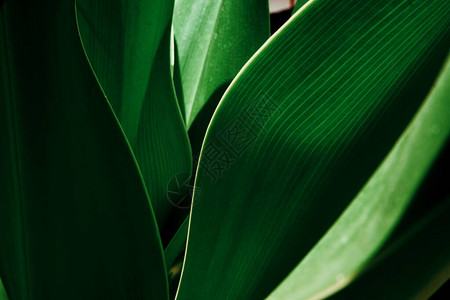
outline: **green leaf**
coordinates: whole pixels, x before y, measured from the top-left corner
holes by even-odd
[[[157,218],[159,226],[164,230],[170,221],[169,216],[178,208],[176,204],[184,197],[183,191],[171,189],[171,183],[178,178],[190,178],[192,171],[192,156],[189,142],[186,131],[178,106],[170,74],[170,25],[168,25],[157,53],[157,57],[153,65],[141,119],[139,134],[135,152],[144,177]]]
[[[88,1],[84,0],[76,0],[78,22],[82,39],[89,59],[96,74],[127,135],[130,143],[134,144],[137,137],[142,108],[149,83],[152,65],[165,30],[170,21],[174,1],[161,1],[115,0],[111,1],[101,0]]]
[[[164,230],[169,214],[174,208],[168,198],[168,184],[176,175],[192,173],[192,162],[190,146],[175,94],[170,72],[170,36],[173,1],[105,0],[77,0],[78,21],[83,42],[95,72],[122,125],[137,159],[146,183],[159,226]]]
[[[321,240],[314,247],[303,260],[267,299],[315,299],[324,298],[346,285],[355,277],[383,244],[397,224],[411,201],[428,171],[444,146],[450,135],[450,102],[448,98],[450,94],[450,62],[448,59],[443,71],[424,104],[385,160],[358,195]]]
[[[164,252],[166,264],[168,271],[170,277],[171,270],[176,260],[180,255],[183,252],[187,234],[189,221],[189,218],[186,218],[183,222],[166,248]],[[172,272],[178,272],[176,269]]]
[[[450,244],[448,240],[448,233],[450,229],[448,218],[450,211],[450,196],[440,205],[417,222],[414,227],[404,234],[389,248],[378,257],[367,269],[362,276],[340,292],[329,298],[334,300],[343,299],[418,299],[427,299],[443,284],[450,278]]]
[[[270,35],[269,26],[268,0],[232,1],[215,1],[203,0],[199,1],[183,0],[176,0],[173,23],[179,64],[179,74],[182,86],[177,97],[182,97],[184,101],[186,125],[190,127],[207,102],[211,102],[205,109],[202,124],[206,122],[206,126],[218,102],[226,88],[242,66]],[[202,138],[205,131],[200,131]],[[203,126],[197,125],[204,130]]]
[[[311,1],[316,1],[314,0],[297,0],[296,2],[292,13],[293,15],[301,8],[306,4]]]
[[[177,299],[194,299],[201,298],[230,299],[237,298],[260,299],[268,295],[302,259],[323,235],[367,181],[397,140],[426,96],[440,69],[449,49],[450,2],[444,0],[410,1],[348,1],[314,0],[301,10],[259,50],[230,85],[213,117],[204,142],[196,180],[196,191],[192,208],[185,261]]]
[[[169,293],[172,299],[175,295],[178,287],[183,261],[183,256],[185,248],[189,221],[189,218],[186,218],[181,225],[167,246],[164,252],[165,260],[167,269],[169,284]]]
[[[117,120],[97,82],[84,53],[77,28],[74,1],[37,1],[33,0],[15,1],[5,0],[0,5],[0,127],[3,133],[0,137],[0,246],[0,275],[11,299],[167,299],[167,281],[162,249],[156,223],[143,182],[131,151]]]
[[[0,277],[0,300],[8,300],[8,298],[1,279]]]

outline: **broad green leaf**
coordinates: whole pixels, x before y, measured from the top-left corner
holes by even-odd
[[[126,135],[136,156],[147,186],[158,223],[163,231],[170,213],[174,208],[170,201],[175,202],[177,200],[168,198],[168,185],[173,178],[182,174],[190,174],[192,170],[192,161],[190,147],[187,135],[175,95],[170,70],[170,36],[173,1],[105,0],[77,0],[77,10],[81,36],[94,70],[124,129]]]
[[[268,295],[301,260],[324,234],[367,181],[397,140],[426,96],[440,69],[449,49],[450,2],[444,0],[408,1],[350,1],[314,0],[302,9],[257,52],[229,87],[217,109],[209,127],[203,146],[195,185],[201,192],[195,192],[191,214],[186,255],[177,299],[260,299]]]
[[[427,299],[443,284],[450,278],[450,244],[448,240],[448,233],[450,229],[450,223],[448,219],[450,212],[450,196],[439,206],[417,222],[414,227],[404,234],[389,248],[380,255],[365,271],[363,275],[347,287],[328,299],[384,299],[388,300],[401,299]]]
[[[175,180],[191,177],[192,167],[192,156],[189,142],[176,99],[170,72],[170,26],[168,25],[157,53],[157,58],[153,65],[149,84],[143,109],[138,138],[135,152],[144,177],[159,224],[164,229],[170,221],[169,216],[173,211],[178,209],[177,202],[185,196],[181,190],[174,189],[172,184]]]
[[[0,269],[0,276],[11,300],[38,299],[167,299],[167,282],[161,242],[153,212],[139,170],[120,126],[93,73],[83,50],[76,22],[74,1],[27,0],[19,1],[5,0],[0,5],[0,127],[3,133],[0,137]]]
[[[166,28],[170,21],[174,1],[164,1],[114,0],[110,1],[102,0],[76,0],[78,22],[82,39],[89,59],[96,74],[127,135],[130,143],[134,144],[137,138],[139,125],[145,100],[152,66],[157,50]]]
[[[346,285],[355,277],[383,244],[397,224],[428,171],[444,146],[450,135],[450,62],[448,60],[444,69],[424,104],[385,160],[361,191],[322,239],[314,247],[303,260],[267,299],[319,299],[324,298]]]
[[[8,298],[2,282],[0,277],[0,300],[8,300]]]
[[[267,0],[233,1],[217,1],[203,0],[199,1],[185,0],[177,0],[175,3],[174,18],[173,22],[182,89],[178,96],[184,100],[185,118],[188,129],[205,106],[204,119],[201,123],[207,125],[218,101],[228,85],[244,64],[269,36],[269,16]],[[206,102],[212,102],[206,107]],[[204,130],[203,126],[197,125]],[[203,136],[203,131],[199,133]]]

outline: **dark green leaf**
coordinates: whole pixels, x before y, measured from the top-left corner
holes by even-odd
[[[164,252],[167,270],[169,282],[169,290],[171,297],[175,296],[176,291],[178,287],[183,261],[183,256],[185,248],[187,233],[188,230],[189,218],[186,218],[179,228],[166,248]]]
[[[417,224],[402,236],[376,260],[369,267],[363,275],[342,291],[329,299],[377,299],[395,300],[400,299],[427,299],[444,283],[450,278],[450,244],[448,240],[448,233],[450,229],[450,223],[448,219],[450,212],[450,198],[446,198],[442,204],[417,222]]]
[[[0,300],[8,300],[8,298],[5,290],[4,289],[3,283],[2,282],[0,277]]]
[[[74,0],[15,1],[7,0],[0,3],[0,125],[3,133],[0,137],[0,276],[11,300],[40,299],[167,299],[167,283],[162,248],[154,216],[138,168],[122,131],[92,72],[84,53],[77,28]]]
[[[115,111],[136,156],[147,186],[158,223],[163,230],[169,215],[174,208],[170,201],[177,202],[176,195],[168,195],[168,185],[174,177],[191,173],[192,163],[190,147],[186,131],[176,99],[170,72],[170,36],[173,1],[103,0],[77,0],[77,10],[81,35],[88,56],[103,88]]]
[[[164,252],[165,257],[166,265],[168,269],[169,277],[172,268],[176,260],[180,255],[184,249],[184,245],[185,245],[189,222],[189,218],[186,218],[184,222],[183,222],[174,236],[166,248]],[[172,272],[178,272],[176,269]]]

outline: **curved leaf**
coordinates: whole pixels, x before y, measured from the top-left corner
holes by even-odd
[[[443,284],[450,278],[450,244],[448,240],[448,233],[450,229],[448,218],[450,211],[450,197],[446,198],[438,207],[416,222],[415,226],[404,234],[389,248],[360,277],[347,287],[328,299],[387,299],[428,299]]]
[[[162,248],[155,219],[138,168],[122,131],[92,72],[82,47],[76,22],[74,1],[35,0],[13,1],[8,0],[0,3],[0,127],[5,134],[0,135],[0,245],[0,275],[10,299],[168,299],[168,290]]]
[[[123,127],[127,137],[135,153],[147,186],[158,222],[163,232],[170,213],[174,208],[170,201],[176,202],[176,199],[168,199],[168,185],[175,176],[182,174],[191,174],[192,164],[190,145],[175,95],[170,70],[170,28],[173,1],[103,0],[77,0],[78,19],[82,38],[94,70]]]
[[[77,15],[81,36],[89,59],[96,74],[132,145],[136,142],[142,108],[149,82],[152,65],[159,45],[172,13],[173,1],[163,1],[115,0],[111,1],[101,0],[90,1],[86,0],[76,0],[77,6]]]
[[[297,0],[294,7],[292,14],[294,14],[301,8],[310,1],[315,1],[313,0]]]
[[[385,160],[358,195],[326,234],[314,247],[303,260],[267,299],[318,299],[324,298],[347,284],[354,278],[377,251],[395,227],[409,204],[428,171],[450,136],[450,102],[448,98],[450,94],[450,61],[448,60],[440,76],[427,99],[410,125],[401,137]]]
[[[267,0],[233,1],[206,1],[176,0],[173,23],[176,42],[182,88],[182,93],[177,96],[184,98],[186,123],[189,128],[208,100],[213,102],[204,117],[208,122],[217,103],[226,87],[244,64],[258,48],[269,36],[269,13]],[[205,133],[201,131],[202,138]]]
[[[332,224],[369,178],[403,131],[429,90],[449,50],[450,3],[444,0],[410,1],[350,1],[316,0],[305,6],[257,52],[229,87],[215,113],[203,145],[195,186],[202,191],[194,195],[185,260],[177,299],[231,299],[235,298],[258,299],[266,296],[300,261]]]
[[[174,189],[171,183],[178,178],[190,178],[192,170],[192,156],[189,142],[176,99],[170,72],[170,25],[168,25],[158,50],[156,59],[153,65],[145,102],[143,107],[135,153],[142,171],[158,221],[163,230],[168,226],[167,222],[172,221],[168,218],[174,210],[178,209],[177,202],[185,196],[182,190]]]

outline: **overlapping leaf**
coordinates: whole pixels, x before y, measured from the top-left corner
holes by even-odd
[[[268,1],[257,0],[245,1],[206,1],[177,0],[175,4],[174,19],[174,27],[179,73],[182,87],[178,96],[183,98],[186,125],[190,127],[202,109],[206,111],[199,122],[207,125],[214,109],[223,92],[242,66],[269,36],[269,22]],[[212,103],[205,107],[207,101]],[[202,137],[205,132],[201,132]]]
[[[346,288],[328,299],[388,299],[427,299],[443,284],[450,278],[450,244],[448,240],[448,233],[450,229],[448,218],[450,211],[450,198],[447,198],[436,208],[418,221],[376,260],[367,269],[363,275]]]
[[[141,168],[159,225],[163,230],[173,207],[170,201],[177,203],[177,199],[168,199],[168,188],[170,181],[177,176],[190,176],[192,165],[190,146],[175,95],[170,72],[170,36],[173,1],[101,0],[77,0],[77,10],[81,36],[94,70],[123,127]]]
[[[243,1],[202,1],[176,0],[174,9],[175,53],[174,79],[179,103],[188,127],[194,156],[196,162],[207,126],[220,98],[228,85],[244,64],[269,36],[268,2],[259,0]],[[183,239],[181,235],[176,239]]]
[[[191,214],[186,257],[177,299],[213,299],[243,298],[259,299],[266,296],[302,259],[355,196],[394,144],[426,96],[449,50],[450,2],[442,0],[412,1],[355,1],[314,0],[308,3],[251,59],[228,89],[211,122],[203,147],[195,186],[202,191],[195,194]]]
[[[423,106],[384,162],[350,205],[326,234],[295,269],[269,297],[269,299],[318,299],[327,296],[351,281],[371,258],[381,246],[397,223],[413,197],[421,182],[450,136],[450,62],[448,61],[443,71]]]
[[[139,299],[144,298],[167,299],[167,284],[161,244],[154,216],[138,168],[122,131],[90,68],[81,44],[76,22],[74,2],[69,0],[51,1],[6,1],[0,3],[0,127],[3,133],[0,138],[0,276],[10,299]]]

